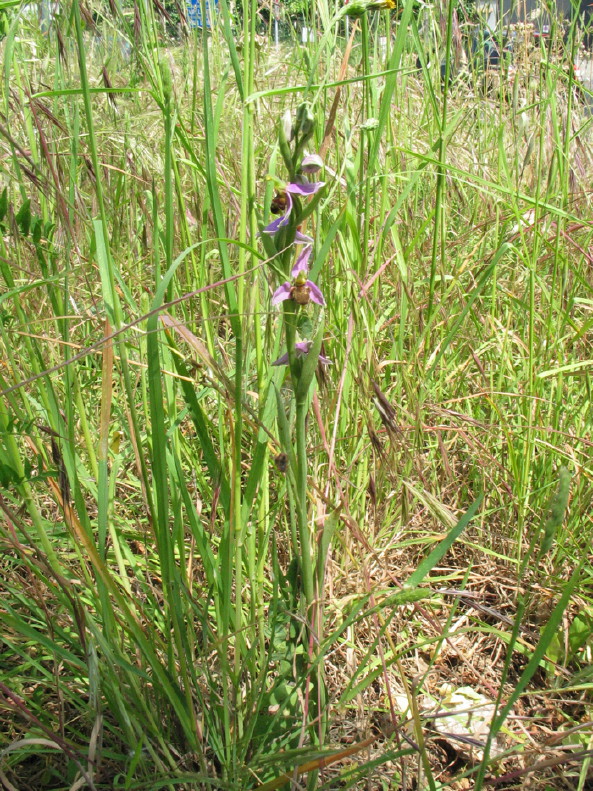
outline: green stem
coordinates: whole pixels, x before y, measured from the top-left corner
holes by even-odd
[[[442,109],[439,134],[439,163],[437,171],[433,238],[428,303],[426,315],[426,326],[430,324],[434,308],[437,271],[437,262],[440,254],[441,266],[443,266],[445,258],[444,232],[445,226],[445,199],[446,171],[445,160],[447,143],[446,136],[449,89],[451,70],[453,20],[454,0],[449,0],[446,33],[446,54]],[[444,282],[441,277],[441,290]],[[428,353],[429,346],[427,343],[426,349]]]
[[[299,533],[301,560],[301,567],[305,599],[307,620],[311,625],[314,619],[315,587],[313,570],[314,566],[311,551],[311,541],[309,529],[307,509],[307,475],[308,469],[307,460],[306,421],[308,406],[307,401],[296,402],[296,454],[297,460],[296,493],[297,515]]]
[[[359,261],[361,265],[366,264],[366,257],[369,246],[370,231],[371,197],[370,182],[372,166],[371,157],[371,138],[368,131],[361,131],[360,156],[360,173],[365,175],[360,181],[359,202],[359,217],[364,218],[362,230],[363,241],[362,246],[363,256]],[[361,19],[362,47],[363,74],[371,74],[371,67],[369,55],[369,29],[366,13]],[[372,114],[371,91],[369,83],[366,79],[363,84],[364,121],[368,120]],[[365,150],[366,152],[366,164],[365,160]]]

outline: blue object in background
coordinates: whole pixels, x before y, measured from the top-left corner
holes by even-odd
[[[188,23],[191,28],[203,28],[202,13],[202,4],[201,0],[187,0],[187,17]],[[206,16],[206,28],[210,30],[213,16],[216,14],[218,4],[218,0],[205,0]]]

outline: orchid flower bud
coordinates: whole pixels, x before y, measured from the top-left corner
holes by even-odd
[[[282,127],[286,141],[290,142],[292,138],[292,116],[290,110],[286,110],[281,120]]]
[[[162,57],[159,62],[161,77],[163,96],[166,104],[170,104],[173,94],[173,86],[171,69],[168,60],[164,57]]]
[[[323,166],[323,161],[321,157],[317,154],[307,154],[303,159],[301,163],[301,169],[300,167],[302,173],[311,174],[318,172]]]
[[[295,128],[301,139],[310,137],[313,132],[315,119],[310,106],[309,102],[304,102],[297,108],[296,123]]]
[[[369,11],[380,10],[392,10],[395,8],[395,4],[394,0],[349,0],[343,7],[343,13],[352,18],[359,18]]]

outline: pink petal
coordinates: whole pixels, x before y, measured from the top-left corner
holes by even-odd
[[[263,228],[262,233],[270,234],[272,235],[278,232],[280,228],[284,227],[287,223],[286,215],[283,215],[270,223],[270,224]]]
[[[285,213],[280,217],[274,220],[261,231],[267,234],[276,234],[280,229],[288,224],[289,218],[293,205],[292,199],[289,193],[287,191],[287,207]]]
[[[293,244],[300,244],[313,245],[313,239],[297,230]]]
[[[271,302],[272,305],[276,305],[285,300],[289,299],[291,294],[291,285],[289,282],[285,282],[275,291],[272,297]]]
[[[299,342],[295,344],[295,352],[297,357],[301,357],[307,354],[311,347],[313,341],[305,341],[303,342]],[[271,364],[274,366],[289,365],[289,357],[288,353],[285,353],[275,361]]]
[[[302,251],[299,255],[291,271],[291,275],[294,279],[300,272],[308,273],[309,268],[308,262],[311,255],[312,249],[312,245],[307,245],[309,246],[304,247]]]
[[[272,361],[272,366],[275,366],[288,365],[289,361],[288,353],[283,354],[283,355],[273,362]]]
[[[286,187],[287,194],[293,194],[303,196],[309,196],[314,194],[320,190],[325,184],[324,182],[308,182],[306,183],[289,183]]]
[[[303,341],[295,344],[295,352],[297,357],[304,357],[310,350],[312,345],[312,341]],[[274,366],[289,365],[289,358],[288,353],[285,353],[271,364]],[[318,362],[323,365],[331,365],[334,363],[323,355],[319,355]]]
[[[312,341],[305,341],[301,342],[296,342],[295,347],[296,356],[299,357],[306,355],[309,351],[312,345]]]
[[[324,306],[325,304],[325,300],[321,291],[316,284],[311,281],[307,280],[306,285],[309,289],[309,297],[311,301],[319,305]]]

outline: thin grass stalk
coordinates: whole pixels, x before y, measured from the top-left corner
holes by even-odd
[[[22,324],[30,323],[34,293],[19,290],[31,274],[38,276],[29,240],[12,233],[10,217],[0,245],[14,291],[1,297],[2,323],[0,324],[5,366],[0,371],[13,384],[38,374],[36,390],[31,380],[7,395],[1,421],[2,462],[9,465],[14,454],[23,465],[23,442],[19,440],[18,427],[30,420],[46,423],[65,438],[62,452],[77,511],[80,511],[80,534],[62,535],[59,518],[54,531],[39,498],[47,497],[43,480],[30,483],[31,501],[23,499],[23,486],[9,487],[12,505],[28,505],[32,525],[40,523],[50,546],[59,538],[61,547],[55,551],[62,571],[65,563],[80,580],[75,585],[90,610],[86,630],[88,657],[75,647],[76,632],[66,639],[64,650],[57,637],[38,636],[29,619],[45,620],[52,630],[51,613],[44,613],[38,604],[20,616],[13,597],[27,607],[26,593],[16,579],[11,584],[12,548],[6,558],[9,579],[4,581],[11,614],[2,616],[18,656],[29,663],[27,647],[50,653],[50,663],[25,670],[48,687],[53,678],[50,664],[66,656],[67,650],[77,658],[73,661],[76,679],[88,677],[92,703],[79,698],[78,684],[72,685],[66,672],[59,679],[59,694],[80,714],[113,713],[104,737],[115,766],[120,760],[126,782],[193,782],[193,775],[180,773],[173,751],[197,742],[191,727],[196,710],[203,710],[204,730],[222,785],[239,788],[255,782],[246,772],[274,771],[266,761],[271,743],[268,733],[276,733],[281,716],[269,718],[274,721],[264,739],[259,729],[269,704],[268,686],[276,681],[274,661],[276,643],[284,640],[283,621],[287,607],[279,564],[287,557],[280,546],[268,615],[275,608],[274,627],[268,620],[258,642],[252,643],[253,610],[247,606],[265,602],[266,539],[258,542],[258,590],[249,592],[247,575],[253,580],[253,521],[266,514],[268,521],[263,537],[279,511],[287,487],[295,553],[301,553],[300,527],[296,524],[295,474],[289,471],[285,478],[274,473],[269,498],[262,473],[271,424],[266,396],[267,362],[280,354],[278,332],[258,348],[257,292],[245,291],[243,324],[242,380],[258,390],[258,419],[252,442],[253,411],[243,415],[242,549],[243,645],[235,642],[236,650],[242,650],[242,676],[237,678],[229,646],[236,636],[237,596],[231,585],[232,603],[226,639],[221,639],[223,598],[217,575],[226,560],[224,541],[217,556],[218,520],[229,519],[229,491],[224,485],[231,466],[236,474],[237,446],[229,439],[234,438],[234,399],[211,386],[212,369],[207,364],[201,370],[182,364],[187,352],[184,344],[176,348],[170,340],[165,350],[158,341],[150,346],[150,355],[157,349],[150,375],[160,379],[161,401],[149,404],[158,395],[142,367],[147,359],[146,335],[125,332],[127,352],[138,366],[131,369],[133,403],[121,408],[117,402],[99,424],[101,374],[78,365],[74,347],[58,358],[68,366],[43,375],[54,348],[80,343],[80,333],[87,344],[102,304],[92,299],[91,284],[83,282],[87,259],[99,262],[106,301],[112,300],[107,272],[111,269],[121,291],[123,309],[136,310],[133,296],[145,286],[146,260],[139,256],[141,241],[126,244],[126,233],[133,237],[143,221],[149,226],[151,209],[154,211],[154,259],[157,273],[166,258],[166,200],[163,180],[156,175],[152,206],[149,194],[145,209],[131,192],[132,176],[122,175],[127,165],[110,140],[101,141],[113,120],[110,113],[103,113],[102,100],[92,95],[101,177],[107,211],[106,223],[92,227],[85,203],[94,190],[81,162],[90,139],[84,136],[68,145],[67,137],[79,136],[76,106],[66,122],[67,135],[47,135],[47,151],[65,153],[71,163],[58,171],[62,185],[71,184],[65,200],[76,204],[76,237],[66,244],[66,228],[59,227],[55,248],[47,249],[38,286],[45,290],[39,317],[35,316],[30,334]],[[349,515],[362,525],[372,551],[393,539],[394,523],[408,529],[417,505],[413,497],[397,498],[401,477],[421,478],[424,492],[436,491],[451,509],[457,507],[484,476],[489,482],[488,529],[480,527],[480,539],[491,558],[501,558],[497,542],[517,539],[517,526],[529,535],[534,510],[545,488],[533,481],[545,480],[557,453],[576,465],[581,479],[572,496],[571,519],[574,526],[585,514],[591,495],[585,494],[589,451],[579,438],[586,437],[590,390],[586,371],[562,372],[563,363],[577,363],[591,325],[588,301],[592,295],[586,256],[567,246],[577,242],[586,251],[590,242],[590,232],[572,227],[585,219],[579,203],[571,204],[570,168],[574,165],[574,132],[566,155],[567,132],[562,79],[556,86],[552,67],[541,69],[542,91],[536,98],[541,111],[539,126],[525,131],[524,118],[536,114],[518,101],[523,96],[517,87],[513,109],[503,101],[480,100],[489,106],[478,126],[461,124],[454,138],[457,113],[467,107],[453,88],[449,97],[447,128],[439,131],[439,115],[431,114],[430,83],[416,105],[410,78],[409,92],[400,75],[388,75],[382,97],[372,90],[368,114],[393,127],[389,135],[369,132],[372,149],[379,155],[368,159],[368,150],[359,161],[368,179],[382,178],[382,203],[375,212],[361,203],[356,179],[346,172],[352,201],[343,210],[339,184],[317,219],[319,245],[316,278],[327,255],[329,238],[337,243],[331,254],[336,274],[335,299],[328,300],[328,337],[336,368],[327,370],[330,381],[347,358],[341,408],[335,410],[335,451],[328,478],[335,472],[342,484]],[[136,556],[128,545],[135,519],[144,526],[152,509],[142,507],[140,487],[147,487],[151,498],[160,484],[147,475],[143,480],[138,459],[153,438],[143,431],[143,443],[127,456],[110,448],[101,454],[109,462],[107,491],[97,495],[95,445],[100,428],[102,442],[132,408],[140,423],[152,428],[151,409],[160,409],[166,440],[155,447],[164,448],[170,535],[159,560],[149,532],[146,556]],[[188,106],[178,104],[180,126],[176,128],[176,142],[187,152],[187,163],[171,154],[179,216],[174,244],[190,248],[193,234],[203,234],[194,265],[186,267],[186,280],[200,278],[203,286],[217,255],[200,260],[202,249],[205,257],[209,238],[228,234],[229,211],[223,206],[223,227],[211,222],[217,209],[205,193],[202,140],[185,137],[184,114]],[[433,227],[434,176],[431,182],[428,170],[443,164],[437,155],[417,156],[441,137],[447,140],[447,187],[443,199],[448,233],[441,303],[447,305],[451,321],[441,324],[438,309],[438,266],[432,322],[427,332],[417,331],[414,301],[425,296],[425,259],[431,260],[430,228]],[[365,502],[368,475],[368,439],[357,429],[374,411],[364,382],[356,372],[376,365],[382,387],[396,406],[403,434],[389,447],[382,434],[383,452],[392,453],[383,464],[375,453],[375,480],[379,499],[387,486],[394,495],[373,511]],[[217,158],[215,190],[225,190],[224,181],[235,163],[229,164],[223,108],[229,109],[235,86],[221,88],[222,81],[215,81],[219,91],[209,128]],[[554,589],[562,572],[580,550],[578,530],[562,530],[554,556],[550,555],[546,585]],[[46,134],[44,125],[15,112],[13,140],[27,146],[33,130],[38,160],[33,173],[43,179],[45,148],[40,144],[36,129]],[[150,154],[143,153],[144,140],[136,134],[129,111],[142,112],[144,106],[134,97],[119,119],[125,151],[137,141],[143,173],[151,173]],[[31,206],[39,206],[24,169],[10,162],[11,141],[3,141],[11,202],[22,194],[31,199]],[[216,338],[216,324],[197,308],[212,356],[219,353],[232,370],[236,348],[232,329],[226,338]],[[41,72],[38,64],[24,65],[25,45],[17,40],[11,51],[20,64],[13,95],[24,97]],[[350,702],[376,671],[373,635],[353,675],[353,683],[344,699]],[[353,537],[342,540],[341,531],[336,531],[335,562],[344,572],[364,561]],[[424,390],[426,412],[418,406],[417,381],[422,381],[418,354],[429,342],[433,351],[433,374],[429,390]],[[361,285],[353,278],[346,284],[339,281],[354,263],[367,276],[378,273],[377,266],[385,266],[373,285],[350,309],[347,294],[359,294]],[[361,231],[358,243],[356,211],[361,208],[376,216],[369,240],[374,259],[365,260]],[[347,108],[342,108],[344,139],[337,128],[338,161],[350,144],[348,125],[360,105],[360,93]],[[321,453],[309,432],[306,482],[325,474]],[[316,657],[310,634],[306,647],[309,662],[322,672],[322,656],[341,644],[338,633],[327,637]],[[138,61],[136,79],[148,78],[160,96],[159,63],[150,56]],[[31,528],[28,568],[36,574],[43,566],[43,540]],[[49,443],[43,435],[26,437],[26,449],[50,465]],[[194,505],[197,496],[209,507],[208,496],[220,481],[221,500],[212,503],[210,526]],[[170,588],[165,588],[166,601],[164,618],[159,597],[161,584],[153,582],[160,564],[169,569]],[[476,129],[476,168],[464,162],[464,136]],[[41,197],[40,213],[51,221],[57,215],[53,186]],[[332,389],[320,392],[317,416],[323,424],[335,401]],[[98,525],[83,515],[98,503],[102,553],[91,556]],[[364,772],[370,777],[377,764],[342,773],[342,782],[364,782]],[[190,207],[202,225],[195,231],[184,221],[185,195],[197,196]],[[315,521],[307,495],[310,554],[324,555],[313,539]],[[344,347],[343,337],[350,314],[361,343]],[[389,97],[392,86],[402,86],[403,107],[396,117]],[[107,235],[114,260],[140,260],[120,274],[105,250]],[[168,711],[170,702],[174,711],[170,723],[183,722],[177,733],[163,726],[159,712]],[[35,713],[54,722],[49,706],[46,712],[41,705],[45,702],[40,690],[35,695]],[[324,711],[321,695],[316,696],[310,683],[308,716],[315,710]],[[157,155],[162,150],[163,113],[155,114]],[[117,644],[108,638],[107,610],[114,612]],[[312,632],[324,636],[320,607],[311,620]],[[525,208],[536,208],[535,222],[520,230]],[[195,434],[187,435],[181,420],[195,412]],[[71,294],[81,308],[75,321],[67,318]],[[53,113],[63,113],[63,101],[78,101],[53,94]],[[57,603],[68,617],[77,612],[64,596]],[[273,369],[272,381],[280,388],[286,371]],[[225,731],[222,701],[228,704],[231,732]],[[324,588],[317,562],[315,602]],[[114,220],[113,207],[127,201],[128,210]],[[94,574],[103,580],[108,593],[103,603]],[[508,516],[514,502],[520,501],[520,521]],[[122,737],[133,756],[125,756],[114,740]],[[213,52],[211,74],[217,74],[221,52]],[[514,113],[516,141],[504,125]],[[234,714],[233,703],[241,682],[244,696]],[[56,91],[70,86],[67,73],[55,84]],[[473,537],[469,537],[465,552],[480,552]],[[531,153],[535,161],[528,174],[520,172]],[[146,293],[137,300],[143,312],[149,309]],[[332,64],[324,55],[319,59],[320,73]],[[230,657],[226,666],[213,655],[215,650]],[[383,148],[389,157],[385,175],[381,172]],[[418,454],[408,450],[417,429]],[[304,592],[300,592],[300,615],[307,613]],[[200,597],[214,591],[203,613]],[[195,93],[198,117],[202,104],[201,88]],[[148,693],[143,676],[150,674],[155,679]],[[427,148],[405,143],[418,132],[418,142]],[[75,727],[70,732],[76,742],[84,726]],[[155,339],[164,337],[158,321],[154,326]],[[200,762],[204,778],[214,765]],[[258,165],[259,152],[253,144],[252,163]],[[286,418],[294,430],[294,405]],[[129,668],[130,649],[140,658]],[[33,166],[21,152],[17,157],[26,167]],[[100,258],[93,253],[94,238],[101,248]],[[484,192],[494,197],[488,206],[480,195]],[[95,72],[90,54],[87,61],[89,75]],[[453,457],[452,471],[447,471],[446,456]],[[6,452],[5,434],[15,441]],[[73,269],[64,260],[72,249]],[[414,648],[433,644],[414,639]],[[160,366],[174,372],[163,379]],[[174,635],[161,631],[176,623]],[[184,616],[188,625],[184,634],[179,627]],[[528,328],[527,314],[532,313],[533,329]],[[49,494],[60,506],[55,487]],[[207,308],[211,303],[204,293],[200,297]],[[199,569],[194,579],[189,578],[189,569]],[[177,326],[185,308],[177,308]],[[78,445],[82,433],[87,454]],[[500,123],[484,129],[498,115]],[[331,152],[326,163],[336,169]],[[547,660],[541,659],[539,667],[545,672]],[[159,36],[160,22],[150,36]],[[407,309],[398,310],[398,296]],[[227,257],[235,268],[234,251]],[[330,503],[333,483],[326,488]],[[225,683],[229,692],[217,696]],[[244,269],[252,253],[246,250]],[[289,442],[297,441],[289,427]],[[569,243],[559,229],[573,237]],[[147,11],[145,25],[153,25]],[[138,618],[138,632],[130,619]],[[189,325],[190,305],[184,320]],[[342,549],[348,543],[349,559]],[[235,740],[234,752],[227,739]]]
[[[569,32],[569,47],[567,91],[566,117],[564,122],[562,146],[563,172],[564,176],[562,184],[562,202],[561,207],[566,211],[569,207],[569,199],[571,164],[570,153],[573,140],[573,122],[575,82],[573,66],[576,62],[577,54],[577,24],[578,16],[574,13]],[[569,261],[565,255],[562,273],[562,281],[561,294],[564,302],[568,283]],[[565,218],[557,218],[556,237],[557,251],[560,241],[560,237],[566,226]]]
[[[95,188],[101,221],[101,225],[94,224],[97,237],[97,249],[104,248],[102,275],[102,283],[108,316],[114,328],[118,330],[122,323],[121,310],[115,287],[115,280],[110,250],[105,235],[108,224],[108,218],[105,207],[100,166],[97,149],[86,63],[86,56],[80,15],[79,0],[74,0],[73,9],[78,55],[78,61],[88,134],[91,159],[95,175]],[[136,445],[140,448],[141,442],[138,422],[134,406],[133,391],[127,361],[127,351],[122,338],[118,335],[118,352],[120,356],[126,394],[130,408],[130,412]],[[144,480],[148,480],[145,460],[141,454],[140,458]]]
[[[164,196],[165,218],[165,237],[164,241],[165,255],[165,267],[168,272],[173,263],[174,237],[175,233],[174,214],[173,165],[173,159],[175,116],[172,77],[168,62],[163,58],[159,64],[162,87],[162,104],[165,135],[164,144]],[[166,299],[170,302],[173,298],[174,290],[173,280],[171,281]]]
[[[221,609],[222,617],[219,654],[222,669],[223,703],[222,717],[223,721],[226,772],[235,765],[236,751],[236,741],[233,737],[234,722],[232,716],[237,700],[237,690],[233,683],[231,667],[227,654],[232,629],[239,640],[232,606],[235,577],[233,571],[237,537],[241,530],[241,431],[242,406],[240,397],[242,380],[242,333],[241,318],[238,312],[236,295],[232,286],[226,286],[226,295],[231,325],[235,339],[235,383],[240,385],[235,399],[234,426],[229,427],[233,435],[231,466],[231,511],[229,521],[225,522],[220,543],[220,576],[222,587],[222,598]],[[205,25],[202,31],[202,51],[204,82],[204,110],[206,170],[206,179],[225,279],[231,276],[231,267],[227,249],[224,216],[218,190],[216,162],[216,129],[211,100],[211,83],[208,47],[208,33]],[[232,665],[233,669],[237,666],[236,654],[237,646],[235,642]],[[202,2],[202,13],[205,20],[205,2]],[[235,592],[240,597],[240,591]]]
[[[241,475],[242,445],[242,411],[243,369],[247,348],[243,349],[243,335],[236,340],[235,357],[235,463],[233,484],[235,531],[236,537],[234,566],[235,570],[235,639],[238,645],[235,655],[235,673],[238,677],[244,646],[242,633],[243,615],[243,566],[245,561],[250,578],[252,623],[255,622],[254,598],[257,594],[254,576],[255,561],[254,557],[255,545],[248,538],[250,528],[248,522],[253,520],[251,514],[243,513],[242,501],[243,497]],[[242,275],[246,270],[247,242],[256,238],[254,209],[253,118],[253,107],[251,103],[243,102],[241,178],[241,200],[240,209],[238,274]],[[255,60],[255,24],[258,10],[254,0],[243,5],[243,19],[244,61],[242,79],[242,85],[247,96],[253,92]],[[237,308],[240,322],[246,327],[244,280],[240,278],[237,285]],[[244,546],[246,550],[243,558]]]
[[[244,511],[245,529],[249,530],[248,562],[251,594],[251,618],[253,623],[258,625],[261,655],[263,660],[265,648],[264,625],[264,590],[263,565],[267,552],[267,544],[266,540],[268,519],[266,505],[268,489],[267,441],[263,450],[261,477],[259,484],[259,510],[257,522],[250,516],[251,525],[247,525],[246,521],[248,517]],[[257,237],[257,220],[255,210],[255,172],[256,166],[253,133],[253,103],[244,103],[243,135],[243,172],[242,176],[241,231],[252,243]],[[273,398],[265,384],[265,365],[260,312],[260,289],[256,287],[251,289],[252,298],[248,301],[252,311],[252,321],[257,379],[259,402],[265,406],[267,398]],[[252,0],[249,12],[249,36],[252,43],[249,54],[249,64],[245,64],[244,82],[246,94],[251,95],[254,90],[256,23],[258,10],[256,1]],[[244,271],[246,261],[240,262],[240,271]],[[246,249],[241,246],[239,255],[246,253]],[[251,255],[250,265],[255,263]],[[260,414],[264,417],[264,410],[260,409]],[[252,642],[256,639],[256,635],[252,634]]]
[[[537,419],[538,405],[538,384],[535,376],[540,345],[536,329],[538,310],[536,289],[537,279],[537,266],[541,249],[541,239],[540,226],[546,212],[540,203],[547,202],[546,195],[542,195],[544,184],[545,145],[547,104],[544,104],[539,113],[538,153],[533,211],[533,240],[527,240],[522,230],[523,242],[526,252],[526,265],[528,269],[528,304],[526,397],[524,411],[527,426],[524,439],[524,447],[521,457],[518,485],[519,506],[517,524],[517,562],[521,560],[525,551],[524,540],[529,507],[531,479],[536,439],[534,428]]]
[[[372,208],[371,193],[371,181],[374,169],[371,154],[372,144],[370,131],[361,128],[360,153],[360,168],[359,175],[360,183],[358,212],[360,218],[363,218],[363,227],[359,232],[362,236],[362,257],[360,261],[361,271],[357,274],[362,275],[362,269],[367,263],[367,258],[369,251],[370,225],[370,217]],[[363,14],[361,21],[362,63],[363,74],[368,75],[372,73],[370,58],[370,40],[368,14]],[[372,117],[372,93],[370,80],[363,80],[363,104],[365,121]]]
[[[189,711],[193,708],[191,690],[193,684],[188,674],[186,621],[181,590],[184,586],[180,569],[184,568],[183,532],[180,528],[180,504],[169,484],[168,455],[178,456],[178,450],[175,434],[169,438],[169,449],[164,441],[165,430],[163,411],[167,410],[170,423],[175,424],[175,399],[170,378],[165,380],[164,393],[159,382],[160,372],[152,372],[150,389],[151,421],[152,425],[154,478],[157,493],[159,534],[160,539],[158,548],[166,600],[172,621],[172,640],[168,646],[171,671],[178,662]],[[165,186],[165,228],[164,239],[166,271],[170,273],[173,263],[174,226],[173,159],[174,121],[172,77],[168,62],[162,58],[159,64],[165,136],[164,182]],[[172,300],[174,277],[168,279],[166,300]],[[159,360],[158,351],[154,350],[149,356],[149,372],[154,359]],[[176,523],[171,534],[169,523],[169,513]],[[175,544],[179,551],[179,566],[175,561]],[[149,340],[149,348],[152,342],[152,336]],[[163,357],[167,353],[163,348]]]
[[[168,615],[172,620],[186,696],[187,709],[183,714],[178,701],[176,707],[189,742],[196,748],[195,731],[195,717],[193,726],[188,727],[187,713],[192,709],[189,684],[183,660],[181,633],[183,620],[177,598],[173,594],[173,551],[169,544],[167,520],[168,508],[167,477],[164,465],[165,453],[155,453],[153,459],[156,485],[157,515],[157,539]],[[79,64],[91,151],[96,178],[95,186],[102,220],[94,223],[97,245],[97,256],[101,274],[108,316],[118,329],[121,324],[121,310],[114,286],[113,264],[105,234],[107,222],[95,137],[85,57],[79,6],[77,1],[74,5],[75,26],[79,53]],[[150,388],[151,412],[154,429],[163,415],[157,403],[160,389],[160,369],[153,375]],[[133,416],[134,412],[132,393],[125,347],[120,334],[118,344],[126,390]],[[106,627],[110,619],[106,617],[111,610],[106,600],[103,604]],[[95,568],[101,571],[103,562],[98,554],[94,561]],[[175,707],[174,697],[178,691],[169,690],[168,698]],[[169,642],[169,664],[173,665],[173,654]],[[100,585],[106,583],[105,573],[100,573]],[[161,435],[157,428],[154,438],[160,442]],[[113,587],[109,584],[111,596],[115,594]],[[158,361],[158,353],[149,359]],[[103,482],[102,491],[106,490],[107,482]],[[105,459],[100,468],[105,471]]]
[[[455,0],[447,0],[448,6],[446,37],[445,45],[446,49],[445,72],[442,100],[442,111],[440,120],[439,139],[439,147],[435,197],[435,207],[428,303],[426,315],[426,325],[430,326],[434,307],[436,278],[437,274],[437,262],[440,256],[441,264],[441,292],[444,288],[445,240],[445,202],[446,168],[445,162],[447,142],[446,138],[447,130],[448,104],[451,74],[453,13],[455,5]],[[426,354],[429,349],[428,344],[425,349]]]

